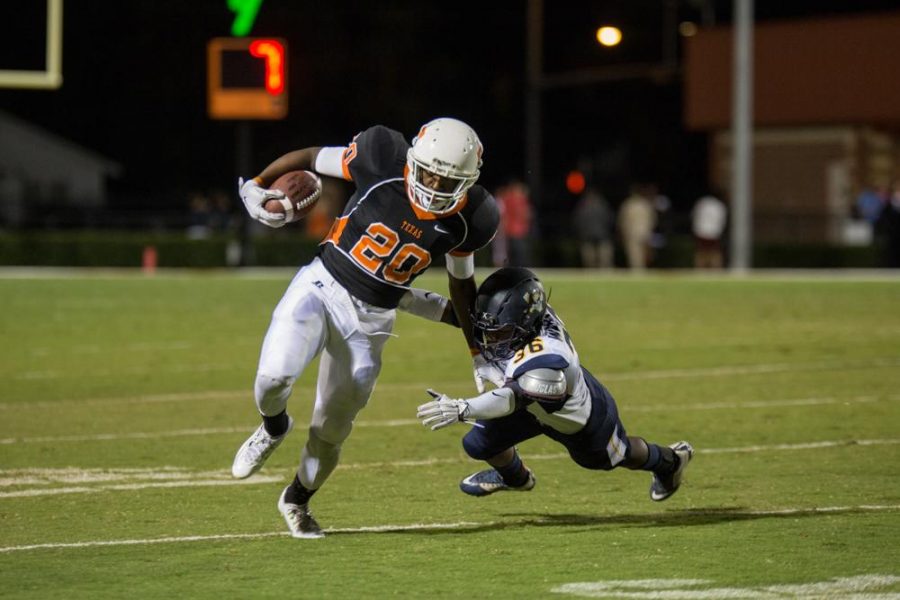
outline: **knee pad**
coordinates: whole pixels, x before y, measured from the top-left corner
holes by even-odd
[[[325,439],[317,432],[315,428],[310,428],[307,441],[307,452],[312,456],[318,459],[336,455],[340,453],[342,442],[332,442]]]
[[[261,373],[257,373],[254,388],[255,398],[258,409],[260,413],[266,416],[274,416],[280,413],[286,409],[287,401],[291,393],[295,378],[291,377],[273,377]]]
[[[614,469],[616,466],[611,464],[608,457],[600,454],[584,454],[572,453],[570,450],[570,456],[574,462],[583,468],[591,470],[599,470],[610,471]]]
[[[372,366],[356,368],[352,374],[356,398],[356,402],[361,408],[366,405],[374,387],[379,373],[379,368]]]
[[[476,429],[473,428],[470,432],[465,435],[462,441],[463,448],[469,457],[476,460],[486,460],[499,453],[494,449],[488,447],[483,437],[477,434]]]

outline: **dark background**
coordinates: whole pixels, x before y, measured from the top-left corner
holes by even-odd
[[[511,176],[524,177],[525,24],[526,0],[461,0],[453,3],[398,0],[373,2],[264,0],[250,35],[282,37],[288,41],[290,112],[286,121],[252,123],[252,171],[251,176],[283,152],[310,145],[342,145],[363,128],[379,122],[412,136],[422,123],[436,116],[454,116],[469,122],[480,134],[486,150],[482,181],[491,190]],[[224,0],[97,1],[65,2],[63,87],[55,91],[0,89],[0,107],[122,164],[123,176],[111,183],[111,209],[181,208],[191,190],[236,189],[235,122],[209,120],[206,115],[206,44],[211,37],[229,36],[233,16]],[[574,199],[564,191],[564,174],[575,166],[588,166],[591,179],[617,206],[633,179],[655,179],[677,209],[688,207],[706,185],[706,137],[683,129],[680,78],[666,83],[640,79],[551,89],[543,92],[543,195],[534,199],[543,213],[566,212]],[[599,66],[659,62],[665,58],[665,4],[662,0],[544,1],[544,70],[549,74]],[[6,25],[0,46],[0,68],[43,69],[45,2],[22,2],[5,15]],[[877,0],[757,0],[757,20],[794,18],[898,8],[900,3]],[[682,0],[676,3],[678,19],[726,25],[731,21],[731,1]],[[613,21],[624,30],[624,42],[615,49],[602,48],[593,38],[596,27]]]

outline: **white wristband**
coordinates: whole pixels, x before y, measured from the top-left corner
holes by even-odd
[[[456,279],[468,279],[474,275],[474,254],[467,254],[463,256],[454,256],[448,253],[446,256],[446,263],[449,274]]]
[[[314,169],[317,173],[342,179],[344,178],[342,165],[343,155],[347,147],[322,147],[319,151],[315,161]]]

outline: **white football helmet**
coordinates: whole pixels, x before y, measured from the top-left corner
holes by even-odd
[[[452,212],[479,177],[483,148],[475,131],[462,121],[450,118],[438,118],[424,125],[407,153],[407,166],[406,183],[408,197],[413,204],[428,212],[439,215]]]

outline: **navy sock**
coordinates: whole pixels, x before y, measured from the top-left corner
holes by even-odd
[[[301,483],[297,475],[295,475],[294,479],[285,494],[285,501],[288,503],[300,505],[307,504],[316,491],[317,490],[310,490]]]
[[[517,452],[516,452],[512,461],[507,465],[503,467],[495,467],[498,472],[501,476],[506,484],[512,487],[519,487],[525,484],[528,480],[528,472],[520,458]]]
[[[647,443],[649,454],[647,461],[640,469],[650,471],[663,475],[670,473],[677,467],[677,457],[672,449],[668,447],[662,447],[651,443]]]
[[[288,428],[289,421],[286,409],[277,415],[271,417],[263,415],[262,417],[265,430],[270,436],[277,437],[285,434]]]

